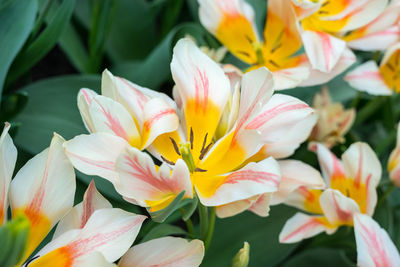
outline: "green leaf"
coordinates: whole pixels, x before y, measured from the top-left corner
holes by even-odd
[[[345,255],[344,251],[336,249],[316,248],[317,249],[307,250],[291,258],[284,263],[281,267],[306,267],[311,265],[315,266],[334,267],[340,266],[343,267],[350,267],[355,266]]]
[[[141,243],[144,242],[154,239],[166,236],[173,235],[185,235],[186,231],[179,227],[174,225],[166,224],[159,224],[153,228],[145,235],[141,241]]]
[[[196,40],[201,41],[205,32],[198,24],[191,23],[187,23],[176,26],[152,52],[144,61],[128,61],[115,65],[111,69],[114,74],[125,78],[140,85],[155,89],[159,87],[163,83],[170,78],[170,64],[172,56],[172,49],[175,42],[178,38],[183,37],[188,34],[192,35]]]
[[[87,133],[82,121],[77,105],[77,95],[80,88],[84,87],[96,89],[100,87],[100,77],[96,75],[72,75],[40,80],[21,89],[29,94],[29,99],[25,109],[13,120],[16,122],[22,123],[14,140],[19,147],[32,154],[36,154],[48,147],[54,131],[68,140],[77,135]],[[96,178],[95,181],[100,192],[109,197],[122,201],[120,196],[115,190],[111,183],[102,178]],[[76,176],[86,184],[89,184],[92,178],[78,172]]]
[[[31,30],[33,28],[35,16],[38,8],[37,1],[13,0],[15,1],[9,1],[1,6],[0,13],[0,34],[1,38],[0,45],[0,101],[4,82],[9,68],[13,60],[21,48],[28,37]]]
[[[151,216],[153,221],[160,223],[164,222],[167,218],[170,215],[176,210],[182,206],[184,201],[181,201],[185,193],[185,191],[183,191],[179,193],[169,205],[165,208],[161,210],[154,212],[150,212],[148,208],[148,211]]]
[[[64,0],[59,8],[38,38],[23,51],[16,59],[13,64],[11,68],[12,72],[9,77],[9,81],[12,82],[16,80],[19,76],[23,74],[27,71],[52,49],[57,42],[62,33],[69,21],[75,4],[75,0]]]
[[[213,238],[202,265],[203,267],[212,266],[230,266],[230,261],[241,247],[246,240],[251,246],[250,260],[249,266],[274,266],[285,259],[299,244],[280,244],[278,237],[286,220],[290,218],[294,213],[295,209],[282,205],[271,207],[270,217],[263,218],[248,212],[243,213],[236,216],[224,219],[217,219]]]

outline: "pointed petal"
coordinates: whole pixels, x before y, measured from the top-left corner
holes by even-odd
[[[142,135],[142,144],[141,148],[145,148],[149,146],[157,137],[165,133],[173,132],[177,130],[179,125],[179,119],[177,114],[174,108],[169,105],[161,98],[153,98],[146,103],[143,111],[144,117],[144,121]]]
[[[108,209],[101,209],[94,212],[82,230],[72,230],[67,232],[46,245],[42,250],[38,252],[39,258],[29,264],[29,266],[44,266],[50,262],[57,263],[57,266],[75,266],[93,252],[100,252],[108,262],[113,262],[120,258],[129,248],[135,239],[143,222],[146,218],[145,216],[133,214],[116,208],[110,208]]]
[[[289,68],[280,70],[273,72],[274,79],[275,83],[275,89],[278,90],[291,89],[296,87],[300,84],[301,84],[305,81],[310,77],[310,68],[308,67],[303,66],[299,66],[297,67]]]
[[[79,92],[77,98],[78,106],[82,119],[87,130],[91,133],[95,132],[95,127],[89,110],[91,104],[93,100],[98,94],[92,90],[86,88],[82,88]]]
[[[58,224],[55,232],[53,236],[53,240],[61,235],[66,232],[73,229],[82,229],[92,214],[97,210],[104,208],[112,208],[111,203],[100,194],[97,190],[95,184],[93,179],[87,189],[84,195],[82,203],[77,204],[74,208],[70,210],[68,214],[64,216]]]
[[[172,75],[182,98],[186,123],[186,133],[189,137],[192,131],[194,136],[193,149],[193,158],[199,159],[200,153],[204,140],[208,144],[211,138],[214,134],[230,93],[230,83],[223,71],[219,66],[196,47],[192,40],[186,38],[178,41],[174,49],[173,58],[171,64],[171,69]]]
[[[331,72],[337,63],[343,52],[345,48],[346,44],[345,42],[324,32],[319,32],[306,30],[302,33],[302,37],[304,45],[305,50],[313,68],[325,73]]]
[[[91,105],[89,109],[95,130],[97,132],[103,132],[113,134],[122,138],[129,142],[132,146],[136,147],[140,147],[141,142],[141,138],[138,130],[134,121],[132,117],[126,109],[119,103],[115,101],[110,98],[102,96],[96,96],[93,100]]]
[[[381,178],[382,172],[382,168],[379,160],[374,152],[368,144],[359,142],[351,145],[342,156],[342,158],[347,176],[352,182],[349,188],[350,197],[356,200],[360,207],[361,212],[371,215],[373,214],[377,200],[376,188]]]
[[[311,216],[301,213],[297,213],[286,222],[279,236],[279,243],[293,243],[315,236],[324,231],[330,234],[336,231],[336,228],[330,225],[323,216]]]
[[[385,50],[392,45],[399,41],[400,31],[399,27],[396,24],[395,26],[389,27],[380,31],[373,32],[353,40],[347,42],[348,46],[353,49],[364,51],[372,51],[381,50],[381,51]]]
[[[96,251],[80,258],[75,262],[75,266],[84,267],[90,267],[94,266],[99,267],[117,267],[117,265],[113,263],[108,262],[103,255],[99,252]]]
[[[120,153],[125,147],[129,147],[129,144],[123,139],[117,136],[105,133],[97,133],[89,135],[79,135],[68,141],[64,144],[65,150],[68,157],[76,169],[88,175],[97,175],[112,182],[116,182],[118,179],[118,175],[115,171],[115,162]]]
[[[283,59],[288,58],[298,51],[302,45],[301,37],[299,33],[296,16],[290,0],[269,0],[268,3],[266,23],[264,33],[264,44],[267,50],[270,55],[266,56],[276,59]]]
[[[371,217],[361,214],[356,214],[354,219],[355,235],[357,247],[357,262],[358,266],[369,267],[382,266],[393,267],[398,266],[400,259],[400,255],[396,247],[385,230],[378,225]]]
[[[176,162],[171,175],[169,168],[165,164],[161,166],[157,172],[153,161],[149,155],[134,148],[128,148],[122,152],[117,161],[116,168],[120,178],[119,182],[114,184],[117,191],[125,197],[134,199],[143,206],[152,208],[152,211],[156,211],[169,205],[172,201],[180,192],[185,191],[185,197],[192,198],[193,194],[189,171],[185,163],[181,159]]]
[[[341,30],[342,32],[349,31],[359,28],[369,23],[379,16],[386,7],[388,3],[388,0],[367,0],[365,4],[360,4],[360,1],[351,1],[356,3],[354,8],[350,7],[348,10],[348,15],[343,19],[346,19],[346,24]],[[341,13],[343,16],[347,15],[346,12]]]
[[[232,53],[240,59],[248,63],[252,63],[256,62],[257,58],[255,51],[252,44],[258,41],[258,38],[256,33],[254,20],[255,16],[254,11],[250,5],[245,0],[233,0],[229,1],[223,0],[219,0],[215,1],[211,0],[199,0],[199,18],[204,27],[209,31]]]
[[[332,189],[327,189],[321,194],[320,201],[321,207],[328,221],[333,225],[339,226],[342,225],[353,225],[353,218],[354,214],[360,211],[358,204],[354,200],[343,195],[340,191]]]
[[[344,169],[343,164],[333,153],[322,144],[317,143],[310,146],[310,149],[316,152],[318,157],[319,164],[323,174],[323,176],[329,187],[336,189],[340,191],[345,194],[346,192],[345,188],[346,186],[346,174]]]
[[[276,161],[272,158],[268,158],[257,163],[251,162],[241,169],[225,175],[211,176],[206,173],[193,175],[192,179],[193,179],[200,201],[207,206],[217,206],[222,205],[236,201],[246,199],[260,194],[277,191],[280,179],[279,167]]]
[[[267,193],[260,195],[258,198],[252,205],[249,209],[252,212],[262,217],[267,217],[269,214],[270,207],[270,203],[272,198],[273,193]]]
[[[312,167],[300,161],[296,160],[282,160],[278,162],[280,167],[281,173],[281,182],[279,186],[278,192],[274,193],[272,197],[271,204],[276,205],[284,202],[289,195],[298,188],[302,186],[313,189],[325,189],[325,184],[319,172]]]
[[[326,72],[322,72],[316,69],[312,69],[311,63],[307,59],[303,62],[301,66],[308,67],[310,72],[309,79],[304,80],[299,86],[313,86],[323,84],[328,82],[345,71],[353,64],[356,62],[356,57],[353,52],[349,48],[345,48],[343,52],[338,61],[331,71],[327,73]]]
[[[11,126],[9,123],[5,123],[5,126],[2,133],[0,137],[0,227],[7,219],[8,199],[8,195],[9,187],[17,158],[17,150],[8,132]]]
[[[261,152],[263,157],[272,156],[278,158],[290,156],[299,145],[306,140],[315,124],[317,120],[314,110],[305,103],[296,98],[287,95],[275,94],[262,109],[261,111],[250,123],[246,125],[246,129],[252,129],[260,131],[265,146]]]
[[[31,222],[31,230],[28,238],[26,256],[30,254],[43,239],[55,224],[72,208],[75,191],[75,175],[73,167],[64,153],[62,145],[65,141],[61,136],[55,134],[49,147],[31,159],[21,168],[12,181],[10,187],[10,201],[13,217],[17,216],[22,213],[26,215]]]
[[[200,265],[204,256],[204,246],[202,241],[196,239],[191,241],[188,241],[182,238],[172,237],[165,237],[161,238],[155,239],[140,244],[133,247],[124,255],[119,263],[119,267],[129,267],[133,266],[138,267],[156,266],[163,267],[173,267],[171,266],[182,267],[191,266],[195,267]]]
[[[383,78],[375,61],[369,61],[357,67],[353,70],[347,73],[344,79],[354,88],[360,91],[363,91],[373,95],[391,95],[392,92],[383,79]]]

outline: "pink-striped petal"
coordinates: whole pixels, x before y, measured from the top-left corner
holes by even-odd
[[[276,192],[278,188],[280,180],[280,173],[278,163],[271,157],[256,163],[252,162],[240,169],[231,173],[224,175],[219,175],[213,176],[205,174],[199,174],[192,177],[199,198],[202,204],[208,206],[218,206],[240,200],[247,199],[254,196],[266,193]]]
[[[63,264],[70,266],[79,266],[79,262],[84,259],[93,252],[100,252],[108,262],[113,262],[117,260],[129,249],[136,237],[142,224],[146,217],[142,215],[138,215],[115,208],[107,208],[95,211],[81,230],[70,230],[46,245],[43,249],[38,252],[39,257],[31,262],[29,266],[45,266],[46,263],[52,262],[58,266],[65,266]]]
[[[86,224],[92,214],[97,210],[104,208],[112,208],[111,203],[100,194],[97,190],[93,179],[87,189],[84,195],[82,202],[78,204],[65,215],[58,224],[55,232],[52,239],[54,239],[66,232],[73,229],[82,229]]]
[[[300,66],[302,65],[295,67],[291,68],[283,69],[273,72],[273,75],[275,83],[275,89],[278,90],[291,89],[296,87],[303,83],[305,81],[307,81],[310,76],[310,68],[306,66]]]
[[[0,226],[7,220],[8,200],[8,195],[9,187],[17,158],[17,150],[8,132],[11,126],[10,124],[6,122],[4,128],[0,137]]]
[[[235,201],[224,205],[218,206],[216,208],[216,215],[220,218],[225,218],[234,216],[247,210],[252,206],[259,197],[260,196],[255,196],[250,198],[242,200]],[[268,208],[269,210],[269,204],[268,206],[267,204]]]
[[[363,213],[366,213],[372,215],[374,211],[377,200],[376,188],[380,181],[382,173],[382,168],[379,160],[374,152],[367,143],[358,142],[351,145],[342,156],[342,159],[347,177],[353,181],[352,188],[350,188],[350,194],[352,194],[352,190],[357,192],[360,190],[365,190],[364,202],[365,206],[360,207]]]
[[[303,213],[296,213],[293,217],[287,220],[279,236],[279,243],[294,243],[314,236],[320,233],[325,232],[329,234],[333,234],[337,228],[330,225],[323,216],[310,216]]]
[[[390,95],[393,93],[390,89],[386,84],[383,78],[375,61],[369,61],[357,67],[353,70],[347,73],[344,79],[354,88],[360,91],[363,91],[373,95]]]
[[[332,36],[332,35],[323,32],[319,32],[306,30],[302,34],[302,36],[304,47],[310,62],[313,68],[323,72],[327,73],[331,72],[339,60],[345,50],[346,44],[344,41]]]
[[[95,128],[90,112],[90,107],[94,98],[99,95],[97,93],[92,90],[86,88],[82,88],[79,92],[78,94],[77,101],[78,106],[82,119],[87,130],[91,133],[95,132]]]
[[[354,214],[360,212],[360,209],[358,205],[354,200],[343,195],[340,191],[332,189],[326,189],[320,197],[320,204],[325,216],[330,223],[331,224],[336,226],[345,225],[353,225],[353,218]]]
[[[101,132],[113,134],[122,138],[129,142],[132,146],[137,147],[141,147],[141,137],[138,129],[132,117],[126,109],[119,103],[115,101],[110,98],[102,96],[96,96],[92,101],[89,110],[92,120],[95,132]]]
[[[267,156],[272,156],[276,158],[280,158],[290,156],[299,145],[306,140],[315,124],[317,120],[314,110],[305,103],[296,98],[287,95],[275,94],[271,98],[261,111],[251,122],[247,124],[245,128],[259,131],[262,137],[264,146],[262,153]]]
[[[72,140],[67,141],[64,145],[65,150],[68,157],[76,169],[88,175],[97,175],[114,183],[118,181],[118,175],[115,171],[115,163],[118,157],[125,147],[131,146],[124,139],[114,135],[105,133],[95,133],[95,134],[75,136]]]
[[[157,172],[153,161],[149,155],[134,148],[126,148],[118,158],[116,165],[116,169],[119,175],[119,182],[114,184],[117,191],[124,197],[134,199],[136,202],[145,207],[151,207],[153,202],[163,206],[162,202],[167,206],[180,192],[185,191],[185,197],[192,198],[193,194],[189,171],[185,163],[180,159],[176,162],[171,173],[169,167],[164,163]]]
[[[271,201],[271,205],[276,205],[285,202],[288,196],[301,186],[312,189],[325,189],[325,184],[319,172],[312,167],[300,161],[296,160],[282,160],[278,162],[280,166],[281,174],[281,182],[279,186],[278,192],[274,193]]]
[[[196,239],[194,240],[188,241],[182,238],[172,237],[165,237],[161,238],[155,239],[140,244],[133,247],[123,256],[118,265],[121,267],[146,267],[150,266],[167,267],[182,267],[191,266],[196,267],[200,265],[204,256],[204,246],[202,241]]]
[[[302,62],[301,66],[308,67],[310,72],[309,78],[303,81],[299,86],[313,86],[323,84],[328,82],[345,71],[353,64],[356,62],[356,57],[353,52],[349,48],[345,48],[343,52],[338,61],[331,71],[327,73],[312,68],[311,64],[307,58]]]
[[[361,267],[380,267],[378,266],[393,267],[398,266],[400,262],[400,256],[399,252],[386,231],[382,228],[369,216],[361,214],[356,214],[354,217],[354,228],[357,247],[357,264]]]

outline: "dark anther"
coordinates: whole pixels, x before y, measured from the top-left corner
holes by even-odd
[[[320,6],[323,7],[329,4],[330,1],[327,1]]]
[[[329,12],[325,11],[320,11],[317,13],[322,14],[329,14]]]
[[[31,262],[40,257],[40,255],[38,255],[30,259],[26,262],[25,267],[27,267]]]
[[[247,52],[243,51],[237,51],[237,53],[242,54],[248,57],[250,57],[250,56]]]
[[[210,148],[212,144],[212,142],[208,144],[207,147],[201,150],[201,155],[200,153],[199,159],[201,160],[203,159],[205,155],[208,151]]]
[[[205,172],[208,171],[203,169],[197,168],[193,171],[198,172]]]
[[[204,150],[207,140],[208,133],[207,132],[204,138],[201,150],[201,152]]]
[[[190,139],[191,149],[193,150],[194,135],[193,133],[192,126],[190,129]]]
[[[275,66],[275,67],[280,68],[280,67],[277,63],[272,60],[269,60],[269,64],[270,63]]]
[[[246,33],[245,37],[250,44],[254,43],[253,42],[253,41]]]
[[[350,197],[350,193],[349,189],[346,189],[346,196],[349,197]]]
[[[390,70],[394,72],[395,70],[393,66],[389,63],[388,62],[387,66]]]
[[[161,156],[161,159],[167,163],[171,165],[175,165],[175,163],[166,159],[165,157]]]
[[[271,49],[271,53],[273,53],[278,49],[281,47],[282,47],[282,43],[279,43],[278,45]]]
[[[175,152],[179,155],[181,155],[179,149],[179,148],[176,142],[173,138],[170,137],[170,139],[173,145]]]

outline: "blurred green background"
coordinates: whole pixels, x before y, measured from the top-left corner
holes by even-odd
[[[67,139],[86,132],[76,104],[77,94],[80,88],[85,87],[100,91],[100,74],[106,67],[115,75],[121,76],[143,86],[171,95],[173,84],[169,67],[173,46],[179,38],[190,35],[200,44],[216,49],[220,44],[199,24],[197,0],[0,0],[0,122],[8,121],[12,123],[12,134],[19,151],[18,162],[19,168],[28,159],[48,146],[53,132],[57,132]],[[231,259],[247,240],[250,244],[251,252],[250,266],[307,266],[311,263],[316,266],[353,266],[356,258],[352,229],[342,229],[333,236],[320,235],[316,238],[292,245],[278,244],[278,235],[286,220],[295,213],[294,209],[281,205],[272,208],[269,217],[261,218],[247,212],[232,218],[217,220],[213,242],[201,266],[230,266]],[[400,116],[399,98],[375,98],[355,92],[340,76],[327,85],[335,100],[353,106],[359,111],[356,124],[347,137],[347,143],[334,149],[341,154],[352,141],[367,140],[377,152],[384,164],[395,142],[395,130],[393,126]],[[400,221],[400,213],[396,210],[400,204],[399,189],[384,203],[375,217],[382,226],[386,228],[396,244],[400,245],[400,229],[395,227]],[[170,234],[181,235],[183,231],[177,216],[170,216],[167,226],[147,221],[141,232],[138,241]],[[135,212],[145,211],[127,203],[117,194],[110,183],[100,178],[95,178],[98,189],[117,206]],[[256,12],[257,27],[263,29],[266,13],[266,0],[248,0]],[[320,87],[294,89],[284,92],[296,96],[309,103]],[[303,145],[293,156],[317,167],[315,156]],[[76,201],[80,201],[88,183],[92,178],[79,173]],[[359,62],[372,57],[369,53],[358,54]],[[234,57],[228,54],[223,62],[239,63]],[[383,182],[388,179],[385,172]],[[391,105],[386,105],[388,101],[392,101]]]

